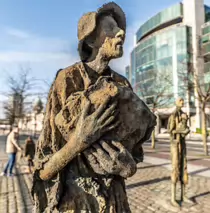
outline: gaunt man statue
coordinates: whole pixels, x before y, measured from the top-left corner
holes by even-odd
[[[81,212],[102,213],[130,213],[126,195],[124,179],[136,173],[136,164],[143,159],[142,143],[150,137],[156,123],[156,119],[145,104],[136,96],[127,80],[112,70],[108,65],[110,60],[121,57],[123,53],[123,45],[125,37],[126,23],[125,16],[121,8],[113,2],[104,5],[96,12],[89,12],[82,16],[78,25],[79,52],[81,61],[58,72],[49,93],[43,129],[39,139],[36,152],[35,169],[32,192],[35,202],[35,212],[67,212],[77,213]]]
[[[171,151],[172,167],[171,182],[172,180],[171,193],[171,202],[174,206],[179,207],[179,205],[177,201],[176,200],[176,190],[177,182],[180,181],[181,183],[181,201],[187,202],[192,204],[193,202],[186,197],[186,186],[188,182],[187,164],[186,147],[185,139],[186,135],[190,132],[189,128],[187,125],[188,115],[183,112],[181,108],[184,106],[184,102],[183,98],[177,98],[176,103],[176,109],[169,119],[168,127],[170,135]]]

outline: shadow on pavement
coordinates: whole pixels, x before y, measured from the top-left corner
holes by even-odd
[[[126,188],[129,189],[136,187],[143,186],[156,183],[163,181],[170,180],[170,176],[166,176],[168,177],[158,178],[151,180],[144,181],[137,183],[128,185]]]
[[[189,172],[189,175],[195,175],[199,173],[204,172],[210,170],[210,168],[205,168],[191,172]]]
[[[131,184],[126,186],[128,187],[125,188],[129,189],[141,186],[145,186],[146,185],[158,183],[164,181],[169,180],[172,178],[169,176],[166,177],[153,179],[154,180],[148,180],[137,183]],[[196,170],[198,171],[189,172],[189,175],[193,175],[209,170],[209,168],[203,168],[205,169]],[[161,164],[159,165],[154,165],[142,167],[138,168],[140,169],[144,169],[153,167],[157,167],[163,165],[169,165],[167,164]]]
[[[190,198],[194,201],[192,202],[196,202],[196,198],[202,197],[210,194],[210,191],[205,192],[194,196]]]
[[[157,167],[161,166],[170,165],[170,163],[164,163],[164,164],[150,165],[141,167],[140,165],[138,168],[139,169],[144,169]]]

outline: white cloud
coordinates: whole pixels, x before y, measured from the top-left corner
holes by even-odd
[[[5,33],[11,36],[12,36],[22,39],[26,39],[30,37],[30,34],[24,31],[14,28],[10,27],[6,27],[5,29]]]
[[[7,50],[27,52],[60,52],[64,51],[70,47],[70,43],[69,40],[61,39],[63,38],[53,37],[48,37],[42,36],[28,32],[14,28],[9,27],[5,27],[2,29],[0,29],[2,31],[0,35],[0,41],[1,39],[0,48],[0,52],[1,50],[2,49]]]
[[[14,71],[14,67],[23,64],[28,63],[32,66],[31,69],[42,70],[42,67],[46,67],[45,76],[47,76],[47,74],[51,75],[50,71],[55,70],[58,68],[67,66],[72,64],[79,60],[79,57],[77,51],[70,51],[70,42],[64,39],[52,37],[45,37],[32,34],[32,33],[9,27],[6,27],[4,33],[0,35],[0,39],[5,45],[6,49],[0,47],[0,70],[7,70],[10,66]],[[116,71],[125,76],[125,67],[130,64],[130,54],[134,46],[134,36],[137,30],[140,25],[140,22],[134,23],[127,28],[126,33],[126,38],[124,46],[124,54],[122,58],[118,59],[112,61],[110,66]],[[16,37],[16,39],[12,38],[4,37],[4,34],[9,35]],[[39,75],[41,71],[36,71],[36,74]]]
[[[0,86],[1,84],[0,92],[6,91],[7,89],[6,79],[8,74],[11,75],[16,75],[20,70],[20,66],[27,67],[31,68],[31,76],[51,82],[55,76],[57,69],[64,68],[74,63],[79,60],[78,54],[75,50],[70,51],[71,46],[70,42],[64,39],[56,37],[48,37],[40,36],[17,29],[6,27],[2,30],[1,28],[0,41],[1,39],[0,48]]]
[[[5,64],[6,63],[13,63],[38,62],[42,62],[50,63],[50,61],[69,61],[67,60],[73,61],[78,59],[78,55],[75,49],[75,53],[70,51],[70,42],[64,39],[53,37],[46,37],[40,36],[17,29],[9,27],[5,27],[0,35],[1,44],[0,45],[0,62]]]
[[[72,56],[69,55],[69,54],[57,52],[58,53],[44,52],[23,52],[13,51],[15,52],[10,51],[8,52],[0,52],[0,62],[11,62],[16,63],[35,62],[46,62],[50,63],[51,60],[61,60],[66,61],[71,58],[72,60]],[[77,58],[75,57],[74,57],[75,59]]]

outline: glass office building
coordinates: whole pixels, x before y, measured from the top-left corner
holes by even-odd
[[[125,75],[128,80],[130,77],[130,66],[126,66],[125,71],[126,69]]]
[[[193,44],[192,34],[194,26],[187,23],[191,15],[193,20],[193,13],[188,15],[185,8],[190,6],[186,4],[190,4],[194,1],[194,6],[196,5],[195,1],[203,2],[201,0],[184,0],[184,1],[164,10],[152,17],[139,28],[136,34],[136,45],[131,53],[130,70],[128,77],[135,91],[150,107],[154,101],[153,101],[161,92],[161,87],[163,91],[161,95],[169,101],[159,108],[169,108],[174,106],[175,99],[178,97],[182,97],[189,103],[188,107],[195,107],[194,91],[186,92],[186,82],[187,76],[192,64],[194,63],[192,54]],[[205,59],[204,68],[206,76],[205,80],[207,85],[210,81],[210,24],[208,25],[210,18],[210,7],[203,5],[204,16],[204,21],[197,21],[196,24],[201,23],[206,23],[205,28],[201,25],[198,27],[203,28],[201,37],[202,42],[198,41],[204,50],[205,54],[209,55],[209,60]],[[163,126],[168,122],[163,121],[168,118],[169,114],[162,112]],[[195,12],[202,16],[202,15],[195,7]],[[186,19],[185,16],[189,15]]]
[[[202,45],[202,49],[204,57],[204,72],[205,76],[204,81],[205,85],[205,89],[207,89],[209,88],[210,80],[210,7],[205,6],[205,19],[206,23],[202,26],[202,39],[201,41]]]
[[[172,27],[165,30],[158,34],[154,35],[140,43],[135,49],[135,54],[136,62],[135,66],[136,68],[135,72],[136,84],[135,91],[136,89],[137,94],[141,96],[141,84],[146,84],[144,88],[147,90],[147,87],[151,87],[154,83],[156,75],[165,75],[173,81],[168,89],[170,93],[174,93],[174,96],[183,96],[183,91],[180,86],[180,81],[177,80],[179,76],[178,69],[186,74],[186,69],[188,57],[188,43],[189,29],[185,26],[178,27]],[[148,91],[146,96],[150,96],[154,95]]]

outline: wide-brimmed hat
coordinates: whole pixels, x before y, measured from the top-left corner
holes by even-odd
[[[101,15],[106,14],[110,14],[114,18],[117,23],[119,27],[125,31],[126,29],[126,19],[125,15],[123,11],[116,3],[112,2],[105,4],[95,12],[89,12],[83,15],[80,19],[78,25],[78,38],[79,42],[78,49],[81,60],[83,61],[87,60],[90,56],[91,53],[88,51],[84,51],[84,42],[87,37],[95,30],[97,22],[97,18]]]

